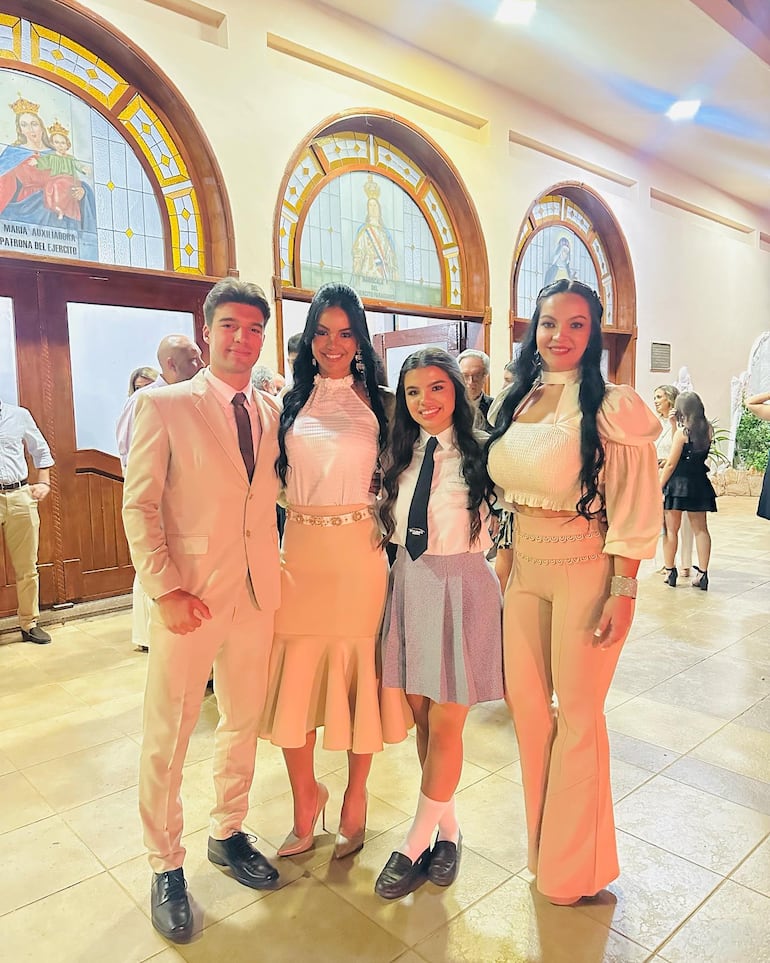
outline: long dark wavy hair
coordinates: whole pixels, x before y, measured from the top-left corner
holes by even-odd
[[[320,286],[311,302],[293,370],[293,387],[285,394],[278,435],[279,454],[275,467],[281,481],[285,486],[289,466],[285,443],[286,435],[312,392],[317,368],[312,352],[312,344],[323,312],[330,308],[338,307],[345,311],[364,367],[363,373],[358,370],[355,359],[351,363],[350,373],[366,390],[372,410],[377,419],[379,427],[378,439],[380,453],[384,452],[388,437],[388,424],[381,395],[378,388],[376,357],[371,341],[363,305],[357,293],[347,284],[332,282]]]
[[[605,454],[596,423],[597,414],[604,399],[606,387],[600,368],[602,345],[601,323],[603,309],[597,293],[583,283],[575,280],[562,279],[543,288],[538,295],[535,310],[518,355],[514,362],[513,383],[497,415],[494,428],[487,443],[487,451],[507,430],[519,405],[540,378],[542,364],[536,344],[536,335],[543,302],[554,295],[569,293],[581,296],[589,307],[590,331],[588,342],[580,363],[579,403],[582,415],[580,437],[581,470],[579,476],[581,496],[576,505],[576,512],[587,519],[601,516],[605,509],[604,499],[599,489],[599,476],[605,460]],[[592,508],[598,502],[598,507]]]
[[[395,412],[391,435],[391,443],[383,485],[385,496],[379,511],[384,529],[383,545],[389,541],[395,529],[393,512],[399,489],[399,477],[412,461],[415,445],[420,435],[420,427],[408,411],[405,393],[405,377],[412,370],[433,366],[440,369],[448,376],[455,389],[455,402],[453,422],[457,447],[461,453],[463,475],[468,487],[468,510],[470,514],[470,538],[472,543],[478,540],[481,530],[481,506],[484,501],[490,506],[493,499],[493,487],[486,470],[483,442],[477,441],[473,429],[475,411],[467,398],[463,376],[455,359],[443,349],[430,347],[415,352],[408,356],[401,369],[396,394]]]
[[[698,452],[706,451],[710,448],[713,432],[712,426],[706,417],[703,403],[699,395],[694,392],[688,391],[681,393],[676,397],[674,411],[678,424],[683,427],[688,438],[692,445],[693,451]]]

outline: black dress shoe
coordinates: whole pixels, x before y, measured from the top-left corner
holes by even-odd
[[[240,831],[225,840],[208,839],[208,859],[217,865],[229,867],[234,877],[244,885],[256,889],[270,888],[279,880],[279,873],[268,861],[254,845],[256,838]]]
[[[154,928],[166,938],[177,943],[189,942],[193,927],[193,918],[187,894],[183,868],[154,875],[151,891],[151,917]]]
[[[447,840],[440,840],[436,842],[431,852],[430,861],[427,872],[428,878],[434,884],[445,887],[450,885],[455,881],[459,868],[462,849],[462,835],[460,834],[457,844]]]
[[[426,866],[430,856],[430,849],[426,849],[417,859],[414,863],[405,855],[397,851],[393,852],[378,878],[375,885],[375,893],[385,899],[396,899],[401,898],[411,892],[424,875]]]
[[[27,630],[20,629],[23,641],[39,644],[49,644],[52,640],[50,635],[38,626],[34,626]]]

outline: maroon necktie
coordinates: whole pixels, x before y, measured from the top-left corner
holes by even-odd
[[[232,399],[236,422],[239,446],[250,484],[253,477],[255,464],[251,424],[248,412],[245,407],[246,398],[244,392],[237,392]]]

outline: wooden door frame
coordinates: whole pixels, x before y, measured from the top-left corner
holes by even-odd
[[[44,524],[50,524],[53,541],[53,558],[41,564],[41,581],[46,597],[56,603],[82,598],[81,549],[77,527],[66,516],[75,501],[76,475],[84,470],[83,452],[78,452],[75,443],[73,391],[66,311],[67,302],[114,304],[147,308],[172,309],[175,289],[186,294],[180,309],[194,313],[196,340],[206,356],[208,350],[202,338],[202,302],[216,279],[170,273],[74,264],[58,261],[33,261],[20,256],[0,256],[0,272],[8,272],[22,290],[30,292],[22,311],[15,308],[19,404],[29,408],[51,448],[56,465],[51,474],[51,494],[42,505]],[[117,481],[123,478],[118,457],[99,452],[94,459],[96,472]],[[195,292],[191,308],[190,291]]]

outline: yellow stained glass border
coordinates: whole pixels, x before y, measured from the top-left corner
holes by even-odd
[[[205,254],[202,242],[202,224],[197,195],[192,185],[189,184],[177,190],[164,192],[164,198],[169,218],[169,224],[171,232],[171,243],[173,270],[178,273],[205,274]],[[197,256],[197,265],[193,267],[182,263],[182,248],[181,231],[183,229],[190,233],[190,219],[194,222],[197,244],[193,246],[193,251]],[[186,207],[178,208],[174,201],[180,198],[185,198],[189,200],[193,209],[193,216],[188,220],[183,218],[182,212]],[[185,251],[190,257],[192,252]]]
[[[60,77],[87,93],[108,110],[110,119],[119,122],[126,132],[129,143],[133,142],[146,158],[163,193],[171,241],[172,269],[179,273],[206,274],[205,248],[200,208],[195,188],[181,154],[169,132],[139,92],[117,116],[111,111],[130,88],[128,82],[107,63],[91,51],[65,35],[10,14],[0,13],[0,25],[12,28],[12,49],[0,50],[0,58],[29,63],[56,77]],[[54,50],[62,50],[62,61],[67,61],[68,55],[92,66],[83,69],[85,77],[75,72],[64,63],[59,65],[48,58],[41,49],[41,40],[49,41]],[[139,111],[144,113],[156,138],[154,146],[162,143],[164,152],[157,158],[143,135],[148,132],[132,122]],[[188,197],[192,211],[185,220],[175,202],[180,197]],[[23,58],[22,36],[26,25],[29,29],[29,56]],[[183,264],[183,253],[197,258],[197,266]],[[183,229],[188,236],[183,246],[181,239]],[[106,90],[92,82],[99,79]],[[90,68],[96,76],[91,77],[88,72]]]
[[[162,189],[189,180],[189,173],[167,129],[141,95],[137,93],[118,116],[119,121],[128,129],[153,170]],[[155,132],[167,153],[158,159],[143,135],[151,132]],[[167,166],[172,158],[179,172],[171,175],[162,170],[162,166]],[[149,119],[149,126],[144,121],[137,127],[136,116],[140,111]],[[167,159],[163,164],[163,157]],[[145,130],[146,125],[149,129]]]
[[[5,26],[10,26],[12,29],[12,39],[13,49],[4,49],[0,50],[0,59],[21,60],[22,43],[21,38],[22,19],[10,14],[0,13],[0,25]]]
[[[66,36],[34,23],[30,23],[31,63],[54,74],[65,78],[80,88],[86,91],[98,101],[111,109],[129,87],[128,83],[111,67],[95,54]],[[100,72],[112,81],[112,88],[107,94],[96,85],[65,66],[59,66],[44,58],[40,43],[40,39],[45,39],[65,51],[91,64],[93,70]]]

